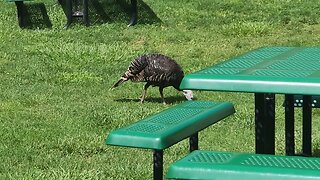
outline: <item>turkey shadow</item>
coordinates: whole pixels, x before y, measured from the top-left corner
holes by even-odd
[[[24,11],[23,24],[20,25],[21,28],[32,29],[39,29],[52,28],[52,24],[47,13],[47,10],[44,4],[45,3],[34,3],[30,4],[24,4]]]
[[[169,96],[164,98],[167,105],[168,104],[174,104],[183,102],[187,100],[184,96]],[[157,103],[163,103],[161,98],[159,97],[146,97],[144,102]],[[121,99],[117,99],[114,101],[121,102],[138,102],[136,103],[140,102],[140,99],[136,98],[136,99],[123,98]],[[195,100],[194,98],[193,100]]]

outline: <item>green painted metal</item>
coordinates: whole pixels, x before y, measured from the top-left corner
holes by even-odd
[[[273,155],[251,154],[224,152],[205,151],[197,150],[182,159],[170,165],[166,178],[171,179],[181,179],[224,180],[233,180],[237,179],[242,180],[289,180],[320,179],[320,158],[316,158],[296,156],[277,156]]]
[[[176,143],[207,127],[232,114],[235,112],[233,105],[228,102],[222,102],[192,101],[187,101],[144,119],[126,127],[110,132],[106,140],[106,144],[111,145],[133,147],[151,149],[157,149],[159,150],[167,148]]]
[[[200,71],[185,76],[180,86],[181,89],[202,90],[216,90],[223,91],[246,92],[268,93],[287,94],[320,95],[320,48],[285,47],[268,47],[257,49],[236,57],[230,59]]]

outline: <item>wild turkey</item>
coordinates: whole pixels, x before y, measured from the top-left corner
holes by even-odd
[[[149,86],[158,86],[162,101],[165,105],[165,102],[163,94],[163,90],[165,87],[172,86],[179,91],[181,91],[179,87],[183,77],[184,77],[184,73],[182,69],[179,64],[178,64],[171,58],[161,54],[148,54],[137,57],[133,60],[129,66],[128,69],[121,77],[112,87],[112,89],[120,85],[124,82],[130,80],[134,82],[147,82],[144,86],[141,98],[141,103],[143,103],[145,99],[146,93]],[[193,98],[192,91],[188,90],[183,90],[183,93],[188,100],[190,100]]]

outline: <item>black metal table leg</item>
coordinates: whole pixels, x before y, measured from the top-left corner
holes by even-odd
[[[312,137],[311,139],[312,131],[311,125],[312,123],[312,114],[311,99],[311,95],[304,95],[303,98],[303,129],[302,136],[303,134],[302,151],[303,155],[307,156],[311,156],[312,154]]]
[[[153,157],[153,179],[156,180],[162,180],[163,178],[163,150],[154,150]]]
[[[84,24],[87,26],[89,26],[89,22],[88,11],[88,0],[83,0],[83,16]]]
[[[198,133],[193,134],[191,137],[190,135],[189,142],[189,148],[190,152],[195,151],[193,150],[197,150],[199,149],[198,140]]]
[[[137,22],[138,11],[137,4],[137,0],[131,0],[131,18],[129,23],[128,26],[132,26],[136,24]]]
[[[275,95],[273,94],[255,93],[255,118],[256,140],[256,153],[261,154],[275,154]]]
[[[25,10],[23,1],[15,1],[15,3],[17,10],[17,15],[18,23],[20,27],[24,27],[25,25],[25,20],[24,22],[25,14]]]
[[[66,10],[67,22],[65,26],[65,28],[67,28],[71,25],[73,16],[72,5],[72,0],[66,0]]]
[[[295,155],[295,151],[294,128],[294,95],[285,95],[285,139],[286,155],[291,155],[289,156]]]
[[[72,0],[67,0],[66,5],[66,10],[67,22],[65,26],[65,28],[67,28],[72,24],[73,20],[73,18],[83,18],[83,21],[86,26],[89,26],[89,16],[88,0],[83,0],[82,3],[82,9],[78,9],[74,11],[73,10],[73,6],[75,6],[75,8],[79,8],[80,7],[79,3],[81,3],[77,0],[73,2],[76,2],[73,4]]]

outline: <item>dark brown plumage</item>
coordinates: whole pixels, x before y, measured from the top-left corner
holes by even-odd
[[[184,73],[182,69],[179,64],[178,64],[171,58],[161,54],[149,54],[143,55],[138,57],[132,61],[128,69],[121,77],[113,86],[112,89],[120,85],[124,82],[128,80],[135,82],[147,82],[144,86],[141,98],[141,102],[145,102],[144,101],[146,94],[146,92],[149,86],[155,86],[159,87],[159,91],[162,99],[165,104],[163,94],[163,90],[165,87],[172,86],[176,89],[180,91],[179,87],[183,77],[184,77]]]

